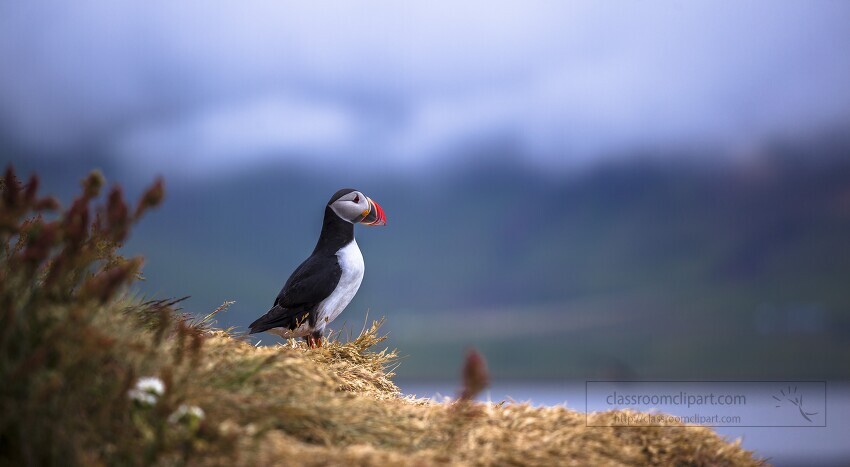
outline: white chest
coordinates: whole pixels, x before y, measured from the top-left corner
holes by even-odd
[[[338,261],[342,271],[340,279],[333,293],[318,305],[317,328],[322,328],[336,318],[346,307],[351,301],[357,292],[361,284],[365,270],[363,258],[356,241],[352,241],[337,252]]]

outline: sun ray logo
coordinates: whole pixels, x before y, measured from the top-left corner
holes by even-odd
[[[800,415],[806,420],[811,423],[813,422],[810,417],[814,415],[818,415],[818,412],[806,412],[803,407],[803,397],[802,393],[798,393],[798,389],[797,386],[793,386],[793,390],[790,385],[786,388],[780,389],[779,393],[772,396],[776,403],[776,408],[781,408],[785,404],[789,403],[798,408]]]

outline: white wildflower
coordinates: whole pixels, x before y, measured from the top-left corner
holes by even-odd
[[[170,423],[175,424],[184,421],[190,424],[193,424],[198,422],[204,418],[205,414],[202,408],[192,405],[181,404],[169,417],[168,420]]]
[[[143,405],[153,405],[157,402],[158,398],[164,394],[165,390],[165,386],[161,379],[154,377],[143,377],[138,380],[134,388],[127,393],[130,399]]]

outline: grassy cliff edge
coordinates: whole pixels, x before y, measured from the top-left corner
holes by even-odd
[[[449,464],[476,465],[759,465],[759,461],[736,443],[728,443],[708,428],[677,426],[653,427],[588,427],[585,414],[562,407],[535,407],[522,403],[451,403],[401,396],[386,368],[395,359],[395,352],[369,350],[383,340],[378,334],[379,322],[348,343],[333,341],[321,349],[307,350],[302,343],[273,347],[255,347],[217,330],[206,341],[201,372],[214,384],[199,386],[192,393],[192,400],[212,410],[222,429],[236,435],[239,448],[232,459],[243,463],[288,462],[311,465],[346,464],[381,465],[393,464],[418,465]],[[590,413],[591,425],[614,416],[616,412]],[[243,379],[227,370],[256,367],[249,377]],[[223,391],[212,388],[233,386],[235,391]]]

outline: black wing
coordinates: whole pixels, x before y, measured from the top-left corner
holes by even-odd
[[[294,329],[309,315],[313,313],[317,305],[331,294],[338,284],[342,271],[334,254],[329,256],[312,256],[303,262],[293,273],[286,282],[277,297],[272,308],[263,316],[256,320],[249,326],[252,334],[277,327],[282,327]],[[312,324],[315,316],[308,316]]]

